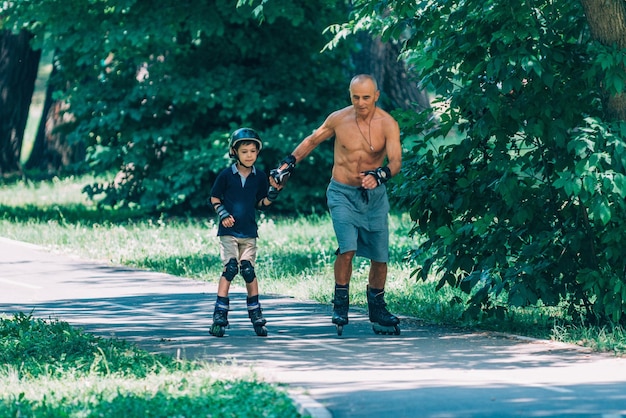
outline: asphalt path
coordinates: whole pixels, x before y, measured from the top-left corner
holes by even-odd
[[[16,312],[65,321],[101,336],[123,338],[151,351],[191,359],[213,361],[248,367],[267,381],[287,384],[302,411],[316,417],[515,417],[598,417],[609,418],[626,416],[626,359],[590,352],[575,346],[491,333],[480,333],[430,326],[410,318],[402,318],[400,335],[374,335],[364,311],[351,310],[350,322],[340,337],[330,322],[330,306],[278,295],[261,295],[269,333],[268,337],[257,337],[247,317],[243,288],[233,286],[231,296],[230,327],[223,338],[212,337],[208,333],[216,294],[215,285],[169,275],[114,266],[53,253],[32,245],[0,238],[0,314],[11,315]]]

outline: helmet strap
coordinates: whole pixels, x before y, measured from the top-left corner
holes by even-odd
[[[251,166],[247,166],[240,160],[238,155],[238,151],[234,150],[233,149],[236,162],[237,164],[242,166],[243,167],[247,169],[251,169],[253,167]]]

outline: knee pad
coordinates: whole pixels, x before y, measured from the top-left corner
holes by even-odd
[[[236,259],[235,258],[231,258],[225,266],[222,275],[228,282],[232,281],[237,274],[238,272],[238,264]]]
[[[254,268],[249,260],[242,260],[241,263],[241,275],[243,276],[245,283],[250,283],[256,278]]]

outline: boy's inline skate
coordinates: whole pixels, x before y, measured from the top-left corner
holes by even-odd
[[[384,291],[373,291],[367,286],[367,298],[370,323],[372,323],[372,328],[375,334],[400,335],[400,329],[398,325],[400,321],[399,319],[388,311],[384,299]]]
[[[342,334],[344,325],[348,324],[349,296],[349,290],[346,288],[335,288],[335,294],[333,304],[332,323],[336,325],[337,333],[340,337]]]
[[[228,318],[228,314],[229,306],[228,297],[223,301],[218,301],[215,306],[213,317],[213,323],[210,328],[209,333],[214,336],[220,337],[224,336],[226,327],[229,325]]]
[[[248,306],[248,314],[251,322],[254,328],[255,333],[259,336],[267,336],[268,334],[267,328],[265,326],[267,322],[265,318],[263,317],[261,308],[259,303],[251,309]]]

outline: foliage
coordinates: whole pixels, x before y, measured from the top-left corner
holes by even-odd
[[[135,417],[208,416],[237,416],[242,417],[271,416],[300,417],[289,397],[274,385],[261,382],[254,378],[243,376],[231,366],[229,370],[220,371],[216,366],[176,359],[163,355],[153,355],[123,341],[104,339],[83,332],[62,321],[36,319],[30,315],[16,314],[12,319],[0,318],[0,384],[3,388],[0,398],[0,416],[90,417],[113,416]]]
[[[447,1],[390,0],[377,2],[357,1],[351,23],[333,28],[337,40],[363,28],[381,33],[384,38],[404,41],[404,54],[420,78],[437,96],[438,119],[429,121],[428,115],[398,114],[405,135],[424,134],[404,160],[405,181],[396,191],[411,208],[411,215],[416,224],[413,232],[428,238],[412,256],[426,259],[417,277],[425,281],[435,272],[439,278],[439,286],[456,286],[471,296],[465,313],[473,318],[483,313],[502,317],[507,308],[543,303],[551,307],[564,302],[572,315],[583,306],[588,320],[624,322],[626,318],[626,265],[622,254],[626,236],[625,202],[626,128],[622,122],[606,120],[602,106],[600,86],[619,93],[623,87],[624,51],[602,46],[591,39],[580,2],[475,0]]]
[[[163,0],[155,7],[154,2],[143,0],[69,1],[37,0],[26,2],[10,2],[5,24],[11,23],[14,28],[28,27],[41,43],[45,32],[56,49],[57,85],[68,86],[55,96],[68,101],[74,119],[68,138],[73,141],[87,141],[91,168],[96,171],[121,170],[115,180],[93,184],[85,190],[104,204],[113,206],[138,205],[145,209],[166,210],[174,208],[206,210],[206,200],[217,172],[228,165],[227,146],[229,133],[240,126],[250,126],[260,132],[264,145],[258,165],[268,172],[305,136],[320,123],[328,110],[347,103],[346,89],[350,66],[343,51],[319,54],[326,40],[322,35],[323,27],[343,16],[343,5],[334,1],[279,1],[268,5],[262,24],[254,15],[252,7],[227,0]],[[324,187],[330,175],[332,145],[328,143],[301,165],[298,171],[305,174],[293,178],[294,185],[277,206],[306,210],[324,203]]]

